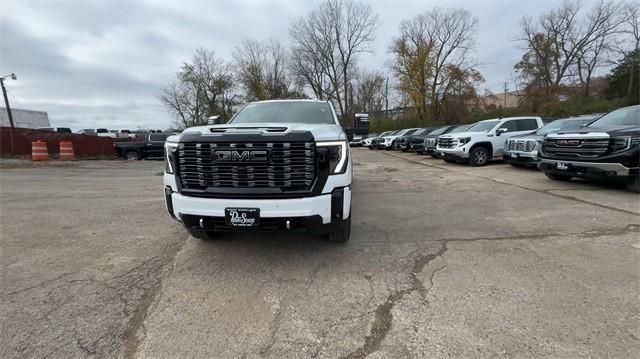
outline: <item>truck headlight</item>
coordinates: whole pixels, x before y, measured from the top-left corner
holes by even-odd
[[[628,149],[630,145],[631,139],[629,136],[623,136],[621,137],[615,137],[611,138],[610,143],[610,145],[612,152],[619,152]]]
[[[470,142],[471,138],[469,137],[464,137],[462,138],[458,138],[459,145],[462,146]]]
[[[327,160],[329,161],[329,174],[342,174],[346,172],[347,165],[348,151],[349,148],[346,141],[329,141],[327,142],[316,142],[316,146],[319,147],[326,148],[328,156]]]
[[[165,171],[169,174],[173,174],[175,169],[176,161],[176,155],[178,147],[178,143],[174,142],[165,142],[164,148],[165,156]]]

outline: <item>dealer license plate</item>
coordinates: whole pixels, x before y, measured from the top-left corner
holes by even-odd
[[[565,162],[557,162],[557,166],[556,164],[558,170],[569,170],[570,164]]]
[[[259,226],[260,212],[259,208],[225,208],[225,216],[226,224],[231,226],[242,227],[250,227]]]

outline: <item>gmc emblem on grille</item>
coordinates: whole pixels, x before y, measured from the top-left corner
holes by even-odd
[[[217,162],[219,161],[224,162],[267,162],[269,159],[268,150],[214,150],[213,153],[214,160]]]
[[[570,146],[576,146],[580,145],[580,140],[557,140],[556,143],[557,145]]]

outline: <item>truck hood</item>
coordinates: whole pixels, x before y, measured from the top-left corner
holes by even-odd
[[[510,139],[530,140],[534,140],[538,141],[543,139],[542,138],[545,136],[541,135],[537,135],[533,133],[529,133],[527,134],[523,134],[510,137]]]
[[[236,132],[267,132],[275,134],[287,134],[296,131],[310,131],[316,141],[346,140],[347,138],[342,128],[338,125],[324,124],[284,123],[261,123],[249,124],[251,123],[235,124],[230,124],[214,125],[191,127],[182,132],[181,136],[187,134],[198,134],[203,136],[210,135],[219,135],[224,134],[224,130]]]
[[[601,128],[593,127],[585,127],[577,129],[562,131],[558,132],[558,134],[563,135],[578,135],[576,136],[598,133],[602,134],[606,134],[612,137],[615,136],[620,136],[636,134],[640,133],[640,127],[633,125],[626,126],[606,127]]]
[[[487,132],[461,132],[457,133],[449,134],[444,134],[437,137],[442,138],[450,138],[455,139],[469,137],[474,138],[483,137],[487,137]]]

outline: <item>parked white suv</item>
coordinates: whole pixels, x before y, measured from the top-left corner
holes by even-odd
[[[466,161],[471,165],[476,166],[481,166],[493,159],[498,159],[502,160],[504,151],[505,141],[509,138],[514,136],[533,132],[544,125],[543,120],[539,117],[509,117],[511,118],[491,119],[478,122],[463,132],[442,135],[438,137],[436,152],[447,162]]]
[[[411,134],[416,131],[420,129],[418,128],[408,128],[410,129],[405,129],[397,131],[391,135],[386,136],[381,139],[379,147],[382,148],[389,150],[393,148],[395,144],[396,140],[405,135]]]
[[[166,166],[164,177],[165,199],[168,212],[181,222],[194,237],[204,239],[213,238],[217,232],[249,230],[305,230],[327,234],[328,241],[345,242],[350,238],[352,165],[347,139],[330,102],[314,100],[273,100],[250,103],[235,115],[229,123],[188,128],[179,135],[168,138],[165,147]]]

